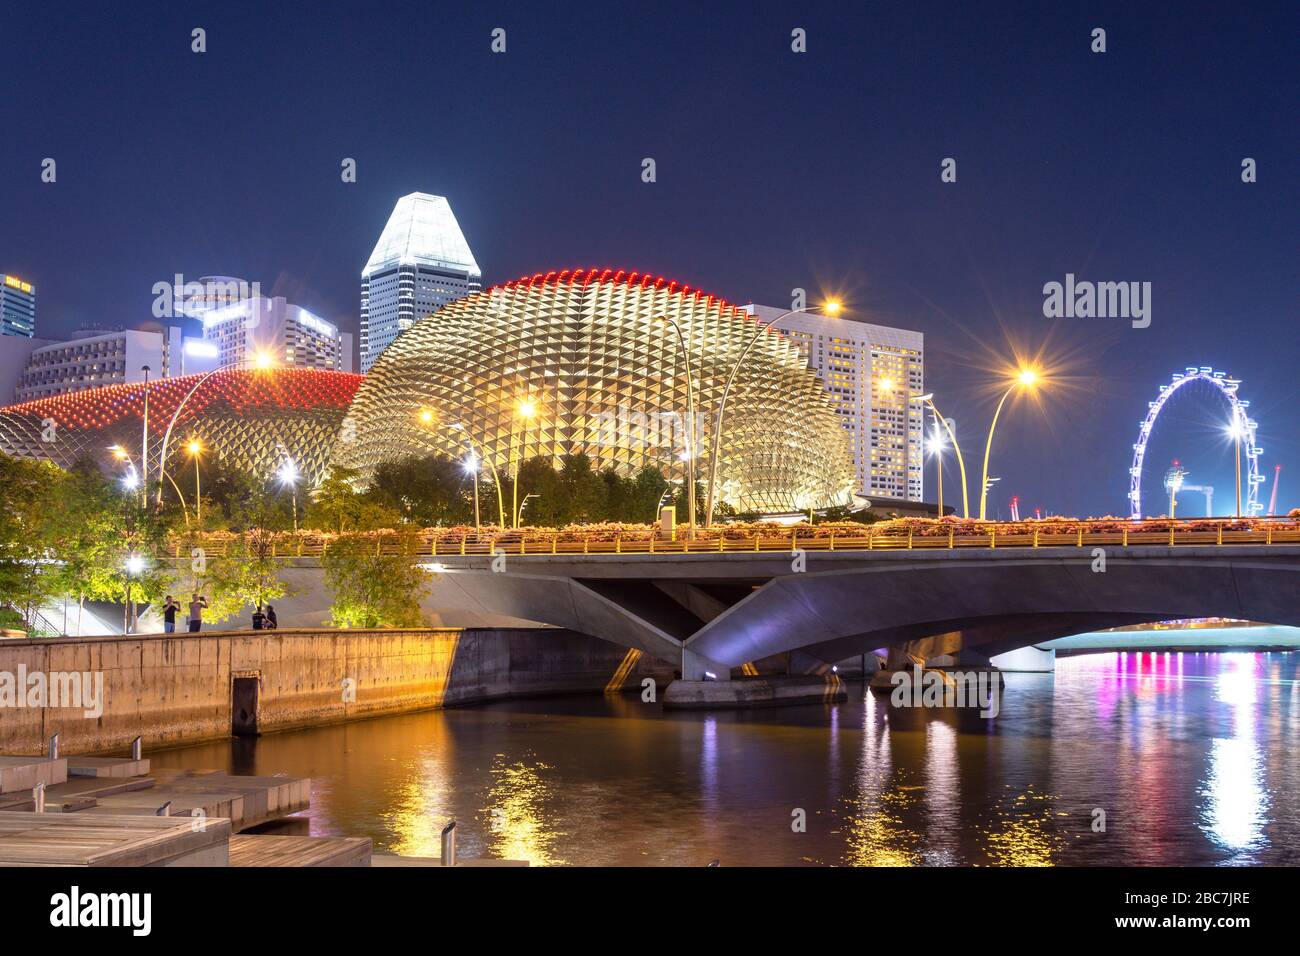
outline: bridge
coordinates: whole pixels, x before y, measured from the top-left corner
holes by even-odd
[[[1087,631],[1174,618],[1221,617],[1300,627],[1300,531],[1289,524],[1235,531],[1229,521],[1207,529],[1203,522],[1152,532],[1078,530],[1065,535],[999,532],[974,536],[897,536],[877,539],[785,538],[780,542],[597,541],[503,539],[437,539],[414,558],[431,572],[432,589],[423,606],[431,612],[481,614],[555,625],[637,649],[674,665],[686,681],[729,679],[732,669],[788,651],[826,665],[883,647],[908,648],[921,657],[953,653],[973,665],[1018,647]],[[298,596],[281,602],[281,622],[320,622],[329,607],[311,556],[294,559]]]

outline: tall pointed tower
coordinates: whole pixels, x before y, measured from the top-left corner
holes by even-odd
[[[361,371],[367,373],[376,360],[401,332],[442,306],[480,288],[481,272],[446,198],[417,192],[399,199],[363,271],[361,298]]]

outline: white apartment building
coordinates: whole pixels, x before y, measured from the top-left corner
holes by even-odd
[[[75,333],[70,340],[51,342],[32,348],[14,386],[12,401],[21,402],[106,385],[144,381],[144,366],[149,366],[151,379],[184,374],[181,330],[175,327],[162,330],[101,331],[85,330]]]
[[[836,402],[842,425],[849,434],[859,482],[858,492],[866,497],[922,501],[924,471],[923,449],[924,407],[910,398],[924,393],[924,337],[922,333],[804,312],[778,319],[775,325],[795,344]],[[770,306],[751,305],[744,308],[760,322],[768,322],[787,310]]]
[[[247,368],[266,358],[278,366],[301,367],[345,371],[353,371],[353,336],[349,333],[340,333],[337,326],[280,297],[268,298],[257,295],[202,310],[197,316],[203,323],[204,357],[216,365]],[[197,356],[201,348],[195,344],[186,350]]]

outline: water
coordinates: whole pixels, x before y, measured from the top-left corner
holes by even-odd
[[[378,851],[437,856],[440,828],[455,817],[460,855],[524,859],[535,865],[702,865],[717,857],[725,865],[1143,865],[1296,864],[1300,859],[1300,771],[1294,749],[1300,737],[1300,653],[1163,654],[1147,652],[1060,659],[1055,675],[1009,675],[998,718],[986,722],[970,711],[897,709],[853,681],[847,703],[741,712],[668,712],[634,698],[555,698],[413,714],[152,753],[155,766],[218,767],[241,773],[311,775],[312,806],[289,832],[371,836]],[[796,809],[806,812],[806,833],[791,831]],[[1094,832],[1094,810],[1105,811],[1105,832]]]

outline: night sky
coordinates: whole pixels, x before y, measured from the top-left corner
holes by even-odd
[[[1294,4],[692,4],[210,3],[135,1],[121,4],[7,3],[0,31],[0,266],[36,283],[39,335],[62,336],[84,322],[131,326],[149,320],[155,282],[213,274],[240,275],[356,331],[361,269],[398,196],[418,190],[447,196],[489,283],[551,268],[608,266],[660,273],[741,303],[788,304],[792,287],[840,295],[854,317],[925,332],[928,387],[957,426],[971,470],[977,470],[1002,371],[1020,355],[1041,357],[1050,379],[1040,403],[1016,402],[1003,412],[990,470],[1003,478],[992,500],[1005,515],[1008,496],[1061,513],[1125,514],[1130,449],[1156,388],[1186,366],[1211,365],[1240,377],[1259,425],[1265,473],[1282,464],[1281,507],[1300,506],[1297,127],[1300,24]],[[1217,510],[1231,509],[1232,447],[1221,434],[1226,410],[1208,393],[1173,402],[1151,445],[1145,494],[1157,495],[1159,470],[1179,456],[1197,481],[1218,485]],[[1125,318],[1043,318],[1043,285],[1070,272],[1083,280],[1152,282],[1151,327],[1135,330]],[[206,28],[208,53],[190,52],[192,28]],[[1090,53],[1092,28],[1106,28],[1107,53]],[[57,183],[40,182],[42,158],[57,159]],[[957,183],[939,181],[943,158],[957,159]],[[340,181],[343,158],[357,159],[358,183]],[[1242,158],[1257,160],[1258,182],[1241,182]],[[490,52],[493,28],[506,29],[507,53]],[[807,53],[791,52],[793,28],[807,30]],[[657,183],[640,181],[644,157],[656,159]]]

